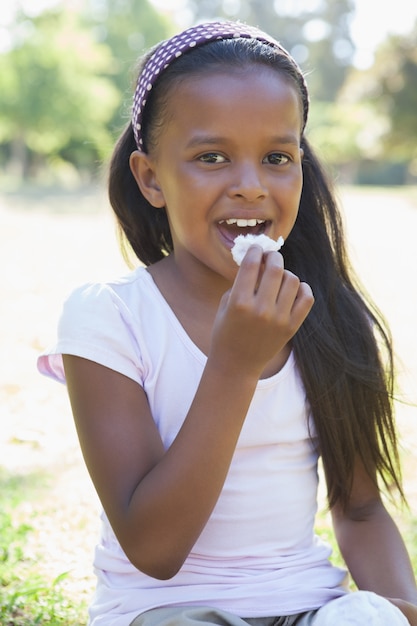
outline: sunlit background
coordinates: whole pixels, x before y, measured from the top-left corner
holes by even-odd
[[[309,130],[311,139],[343,182],[398,184],[413,182],[417,179],[417,100],[416,5],[408,0],[381,3],[350,0],[198,0],[23,0],[5,0],[0,7],[0,164],[8,175],[9,184],[22,179],[70,183],[89,179],[97,173],[97,164],[106,159],[116,136],[128,118],[135,62],[140,54],[152,44],[193,22],[220,17],[247,21],[269,31],[291,51],[307,75],[313,103]]]
[[[407,0],[401,0],[376,4],[372,1],[354,0],[353,9],[350,19],[350,29],[355,48],[353,63],[360,67],[366,67],[372,64],[375,48],[391,34],[406,34],[410,29],[417,16],[417,8]],[[13,44],[8,28],[15,18],[16,12],[20,6],[28,16],[34,16],[47,9],[58,5],[77,6],[77,0],[23,0],[5,0],[0,8],[0,22],[5,28],[2,33],[0,45],[3,50]],[[151,4],[161,12],[166,14],[172,21],[180,27],[185,27],[194,21],[195,10],[189,0],[150,0]],[[315,10],[323,4],[320,0],[276,0],[272,3],[277,13],[284,15],[291,15]],[[223,0],[222,5],[225,16],[245,20],[245,3],[240,0]],[[78,1],[78,7],[83,6],[82,2]]]
[[[406,491],[411,511],[396,512],[417,572],[417,295],[416,283],[417,248],[417,4],[411,0],[382,1],[370,0],[115,0],[0,0],[0,378],[0,624],[24,625],[79,626],[85,623],[85,609],[94,585],[91,563],[97,528],[98,503],[82,461],[64,388],[38,375],[35,364],[39,352],[53,342],[62,302],[71,289],[86,281],[106,279],[128,271],[120,253],[105,188],[106,165],[115,140],[129,118],[136,60],[150,45],[197,21],[219,18],[241,19],[269,31],[291,51],[307,75],[313,105],[307,133],[335,180],[344,211],[349,248],[355,268],[391,325],[397,357],[399,378],[397,410]],[[332,542],[332,533],[325,515],[318,520],[320,531]]]

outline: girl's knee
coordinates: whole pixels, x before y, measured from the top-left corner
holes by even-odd
[[[318,611],[313,622],[314,626],[358,626],[388,626],[409,626],[408,621],[398,608],[384,598],[372,592],[360,591],[356,591],[348,594],[330,602]]]

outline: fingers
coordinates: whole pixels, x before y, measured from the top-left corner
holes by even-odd
[[[314,301],[313,293],[310,287],[307,283],[303,282],[294,274],[284,268],[282,256],[274,252],[266,254],[265,267],[258,288],[258,295],[263,298],[265,303],[275,301],[275,308],[277,319],[283,324],[287,324],[292,333],[296,332],[312,308]]]
[[[282,255],[278,252],[271,252],[264,255],[262,270],[259,275],[257,289],[258,297],[277,301],[281,288],[293,293],[294,298],[298,289],[299,281],[297,277],[284,269],[284,263]]]
[[[260,246],[254,245],[248,251],[241,265],[231,293],[236,302],[250,304],[255,307],[260,317],[264,318],[271,317],[279,324],[286,325],[295,333],[306,317],[313,306],[314,300],[313,294],[309,285],[303,282],[291,272],[285,269],[282,255],[278,252],[272,252],[264,254]]]
[[[260,278],[263,260],[263,249],[258,245],[252,245],[247,252],[241,264],[236,277],[232,291],[248,296],[255,293]]]
[[[253,245],[248,251],[242,263],[235,282],[236,290],[248,292],[255,294],[261,299],[279,302],[280,306],[298,310],[303,303],[311,308],[314,301],[312,291],[308,284],[300,281],[298,277],[284,267],[284,260],[280,252],[269,252],[265,254],[260,246]]]
[[[314,296],[311,288],[308,284],[304,282],[300,282],[299,287],[296,298],[293,305],[292,312],[292,317],[294,322],[296,326],[295,330],[297,330],[301,325],[313,306],[314,302]]]
[[[212,355],[216,353],[221,355],[222,360],[227,359],[239,367],[249,369],[259,376],[267,364],[283,349],[296,333],[311,309],[314,299],[310,287],[305,283],[301,283],[298,277],[284,268],[283,258],[279,252],[272,252],[264,255],[263,250],[255,245],[249,249],[238,271],[233,286],[222,298],[213,328],[212,341]]]

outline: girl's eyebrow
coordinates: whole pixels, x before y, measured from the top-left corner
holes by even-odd
[[[198,134],[194,136],[187,142],[186,147],[189,148],[197,147],[201,145],[215,145],[224,144],[229,141],[227,137],[223,136],[215,136],[202,134]],[[293,145],[298,147],[300,142],[298,135],[290,133],[282,135],[273,135],[268,138],[268,143],[275,144]]]
[[[198,134],[194,136],[187,142],[186,147],[197,147],[201,145],[216,145],[226,143],[227,139],[222,136],[214,136],[202,134]]]
[[[300,138],[298,134],[287,133],[289,134],[281,135],[275,135],[270,137],[271,144],[272,143],[274,143],[290,145],[294,145],[298,148],[300,143]]]

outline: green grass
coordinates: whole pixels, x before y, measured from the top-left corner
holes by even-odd
[[[86,622],[86,606],[74,606],[73,599],[67,597],[61,586],[68,574],[64,571],[52,581],[43,579],[38,572],[37,555],[30,554],[27,549],[27,542],[34,529],[25,520],[19,509],[30,493],[35,481],[37,485],[46,478],[38,475],[22,476],[11,476],[0,469],[0,625],[5,626],[33,626],[37,625],[64,626],[79,626]],[[41,560],[43,555],[38,555]]]

